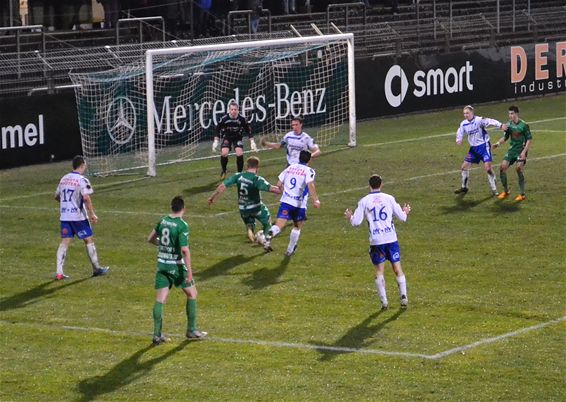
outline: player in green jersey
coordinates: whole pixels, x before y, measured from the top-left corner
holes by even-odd
[[[496,149],[509,139],[510,146],[500,166],[500,176],[501,182],[504,188],[503,192],[499,194],[498,199],[503,200],[509,195],[509,190],[507,180],[507,169],[516,162],[516,168],[520,190],[520,194],[515,199],[515,201],[522,201],[526,199],[525,192],[525,183],[524,170],[529,149],[532,142],[532,136],[528,124],[519,118],[519,108],[516,106],[512,106],[508,109],[510,121],[504,136],[492,146]]]
[[[247,236],[253,243],[256,239],[255,230],[255,220],[257,219],[262,225],[265,232],[271,227],[271,217],[268,209],[262,201],[260,192],[264,191],[277,194],[281,194],[281,190],[277,187],[273,186],[262,177],[257,175],[260,161],[257,157],[250,157],[247,161],[246,171],[233,175],[222,182],[208,199],[209,206],[225,192],[226,188],[233,185],[237,185],[238,195],[238,202],[241,217],[247,228]],[[260,234],[257,239],[262,243],[262,237]]]
[[[163,307],[167,299],[170,289],[174,286],[181,289],[187,295],[186,310],[188,322],[186,336],[190,339],[201,339],[207,336],[207,332],[199,331],[196,326],[197,308],[197,290],[193,278],[189,242],[189,225],[182,219],[185,211],[185,205],[182,197],[178,196],[171,201],[171,214],[162,218],[157,224],[148,237],[148,241],[159,248],[157,259],[157,270],[155,279],[156,299],[153,309],[154,328],[153,339],[153,344],[158,345],[168,340],[162,333]]]

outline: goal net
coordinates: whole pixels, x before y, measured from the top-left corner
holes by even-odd
[[[107,174],[135,169],[147,169],[147,175],[155,176],[158,165],[209,157],[213,156],[210,145],[214,137],[216,124],[227,111],[228,104],[233,101],[239,104],[241,114],[248,119],[255,137],[268,136],[270,141],[278,141],[290,129],[292,117],[301,116],[304,120],[303,130],[313,136],[320,146],[335,144],[355,146],[354,59],[352,34],[334,35],[147,50],[144,61],[102,72],[71,74],[75,89],[83,151],[89,162],[90,173]]]

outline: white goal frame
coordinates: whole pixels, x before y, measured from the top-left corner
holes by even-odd
[[[317,44],[342,40],[347,42],[348,87],[349,105],[349,141],[348,145],[352,147],[356,146],[356,116],[355,93],[354,46],[354,36],[351,32],[346,34],[339,34],[267,40],[259,41],[237,42],[221,44],[186,47],[154,49],[146,51],[146,58],[145,63],[146,73],[145,77],[146,83],[147,124],[148,154],[148,176],[156,176],[156,168],[155,127],[153,120],[154,110],[153,63],[154,56],[182,54],[187,54],[205,51],[216,51],[275,46],[301,44]]]

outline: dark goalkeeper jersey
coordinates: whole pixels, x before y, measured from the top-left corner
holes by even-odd
[[[246,135],[251,138],[252,138],[251,128],[246,119],[246,118],[239,114],[235,119],[232,119],[228,113],[221,118],[216,128],[218,137],[231,139],[240,138]]]

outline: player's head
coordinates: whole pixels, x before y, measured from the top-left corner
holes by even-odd
[[[171,211],[174,213],[178,213],[182,212],[185,208],[185,206],[184,199],[180,196],[176,196],[172,199],[171,204]]]
[[[517,106],[513,105],[508,108],[509,119],[515,122],[518,120],[519,109]]]
[[[291,125],[292,129],[295,134],[299,134],[302,132],[303,120],[301,117],[297,116],[295,117],[293,117],[291,121]]]
[[[307,164],[310,162],[311,158],[311,153],[309,152],[310,151],[302,150],[299,155],[299,162],[303,164]]]
[[[260,161],[258,157],[252,156],[253,157],[249,157],[246,162],[248,170],[249,169],[256,169],[256,171],[259,167],[259,165]]]
[[[234,101],[231,101],[228,106],[228,112],[231,118],[235,118],[238,116],[239,112],[239,108],[238,104]]]
[[[83,172],[86,168],[86,163],[84,157],[81,155],[76,155],[72,160],[72,164],[73,170],[77,171],[82,170]]]
[[[378,190],[381,188],[382,184],[382,180],[381,176],[375,174],[371,176],[369,180],[369,185],[372,190]]]
[[[471,120],[474,116],[474,108],[470,105],[468,105],[463,108],[463,109],[464,118],[467,120]]]

